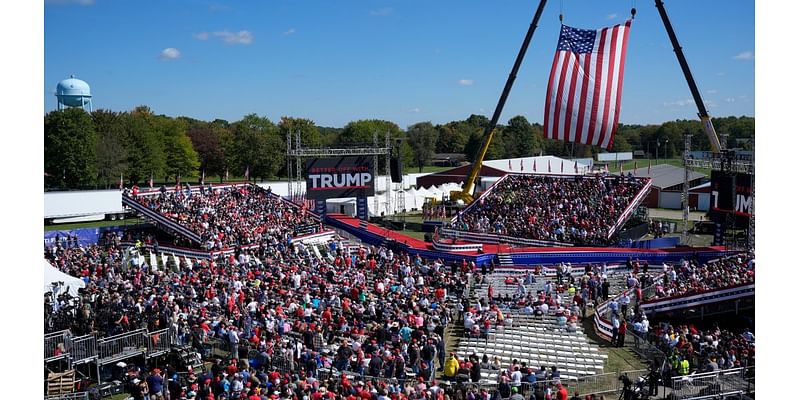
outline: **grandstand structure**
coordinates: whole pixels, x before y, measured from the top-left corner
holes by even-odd
[[[631,218],[647,196],[652,185],[652,180],[648,178],[597,175],[593,176],[517,174],[507,174],[501,178],[472,203],[449,222],[453,229],[444,231],[447,236],[463,238],[467,240],[494,240],[521,246],[545,246],[605,245],[611,243],[621,227]],[[592,229],[596,223],[587,224],[584,215],[598,212],[612,201],[621,202],[613,211],[600,217],[609,225],[598,232],[582,238],[577,234],[570,235],[570,229]],[[513,216],[502,213],[485,219],[486,212],[495,208],[505,210],[517,206],[516,202],[523,202],[526,211],[512,218],[534,218],[528,221],[514,221],[512,226],[507,226]],[[530,204],[531,199],[527,196],[534,193],[544,193],[544,197]],[[572,190],[591,190],[589,195],[582,198]],[[556,208],[560,210],[554,215],[545,214],[544,208]],[[614,193],[621,190],[631,192],[624,197],[615,198]],[[571,206],[592,208],[592,212],[575,209],[567,210]],[[546,224],[551,231],[554,225],[559,234],[543,232]]]
[[[559,323],[554,312],[540,316],[517,309],[504,307],[500,310],[504,314],[506,323],[492,326],[487,337],[469,337],[468,331],[458,342],[457,351],[461,359],[476,353],[480,358],[485,354],[491,359],[498,357],[505,366],[516,360],[536,369],[540,366],[550,367],[555,366],[560,370],[562,379],[571,380],[602,374],[607,355],[601,353],[596,344],[590,343],[580,326],[575,332],[568,332],[567,327]],[[489,286],[493,287],[494,296],[498,297],[515,295],[519,287],[515,284],[507,284],[506,280],[511,277],[524,281],[526,270],[498,268],[481,283],[473,287],[472,298],[476,300],[487,299]],[[545,280],[551,279],[542,275],[537,278],[537,283],[523,284],[527,292],[536,293],[544,291]],[[500,371],[482,371],[482,381],[489,383],[498,381]],[[558,294],[564,304],[569,304],[571,300],[565,292]]]

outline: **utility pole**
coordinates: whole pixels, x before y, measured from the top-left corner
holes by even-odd
[[[682,196],[683,222],[683,227],[681,243],[688,246],[688,234],[689,212],[689,164],[688,160],[691,149],[691,135],[688,131],[684,136],[684,152],[683,156],[684,172],[684,180]]]

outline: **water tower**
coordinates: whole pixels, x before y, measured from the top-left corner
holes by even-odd
[[[58,110],[62,110],[66,107],[80,107],[92,113],[92,106],[90,88],[86,82],[76,78],[73,74],[68,78],[58,83],[55,95],[58,100]]]

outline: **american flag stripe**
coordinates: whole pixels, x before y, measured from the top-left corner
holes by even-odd
[[[578,141],[582,143],[586,142],[587,134],[584,129],[586,125],[585,119],[587,116],[586,110],[587,106],[587,95],[591,88],[589,85],[589,75],[587,72],[591,66],[592,58],[589,54],[584,60],[581,72],[582,77],[581,86],[582,90],[579,100],[579,111],[577,115],[577,123],[576,130],[579,136]]]
[[[624,74],[624,70],[627,48],[628,37],[630,30],[630,22],[628,22],[625,29],[622,30],[621,47],[619,54],[620,59],[618,64],[619,66],[618,78],[615,103],[614,117],[612,126],[616,127],[618,124],[620,109],[622,90],[622,85]],[[610,136],[608,147],[613,147],[613,136]]]
[[[612,105],[611,101],[615,87],[614,83],[616,76],[612,73],[611,75],[604,73],[605,88],[604,95],[605,93],[604,110],[602,120],[602,132],[607,132],[609,128],[608,119],[609,111]],[[615,54],[617,35],[617,30],[612,30],[611,35],[611,39],[609,42],[610,49],[609,54]],[[617,65],[616,57],[611,56],[609,59],[608,71],[614,72]],[[608,135],[602,135],[602,144],[606,144],[607,142]]]
[[[628,34],[630,29],[631,20],[623,24],[597,30],[584,30],[563,26],[556,53],[552,65],[545,103],[545,137],[552,139],[596,145],[609,149],[613,144],[613,137],[618,123]]]

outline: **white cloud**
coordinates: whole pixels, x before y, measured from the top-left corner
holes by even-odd
[[[483,113],[484,111],[485,113],[485,109],[483,108],[479,108],[479,112]]]
[[[723,71],[718,72],[716,75],[719,76],[724,76],[727,74]]]
[[[692,106],[695,104],[693,99],[689,98],[684,100],[684,99],[668,102],[664,102],[663,104],[665,107],[676,106],[682,107],[687,106]]]
[[[199,40],[206,40],[212,37],[218,38],[229,44],[237,44],[248,45],[252,43],[255,38],[251,32],[244,30],[237,32],[232,32],[225,30],[224,31],[204,32],[197,33],[192,36]]]
[[[607,15],[606,19],[611,20],[617,18],[618,14],[614,13]]]
[[[375,16],[388,16],[392,14],[394,10],[390,7],[386,7],[379,9],[370,11],[370,15]]]
[[[669,102],[664,102],[663,105],[665,107],[691,107],[695,106],[694,100],[690,98],[685,99],[681,99]],[[704,103],[707,108],[715,108],[719,106],[715,101],[709,100],[704,100]]]
[[[464,86],[471,86],[474,82],[473,80],[469,79],[462,79],[458,81],[458,84]]]
[[[179,50],[175,48],[165,48],[165,49],[161,51],[159,58],[164,61],[175,60],[181,57],[181,54]]]
[[[717,92],[717,90],[715,89],[710,89],[706,91],[706,93],[711,94],[716,94]]]
[[[416,107],[411,109],[408,111],[414,113],[419,113],[421,111],[420,108]]]
[[[296,33],[296,29],[295,28],[291,28],[281,34],[284,36],[287,36]]]
[[[45,0],[46,5],[47,4],[60,5],[70,5],[75,4],[83,6],[89,6],[95,4],[96,0]]]
[[[725,99],[726,102],[731,103],[735,102],[735,98],[731,97],[729,97]]]
[[[752,60],[754,59],[754,55],[751,51],[745,51],[740,53],[733,57],[733,59],[740,60]]]

